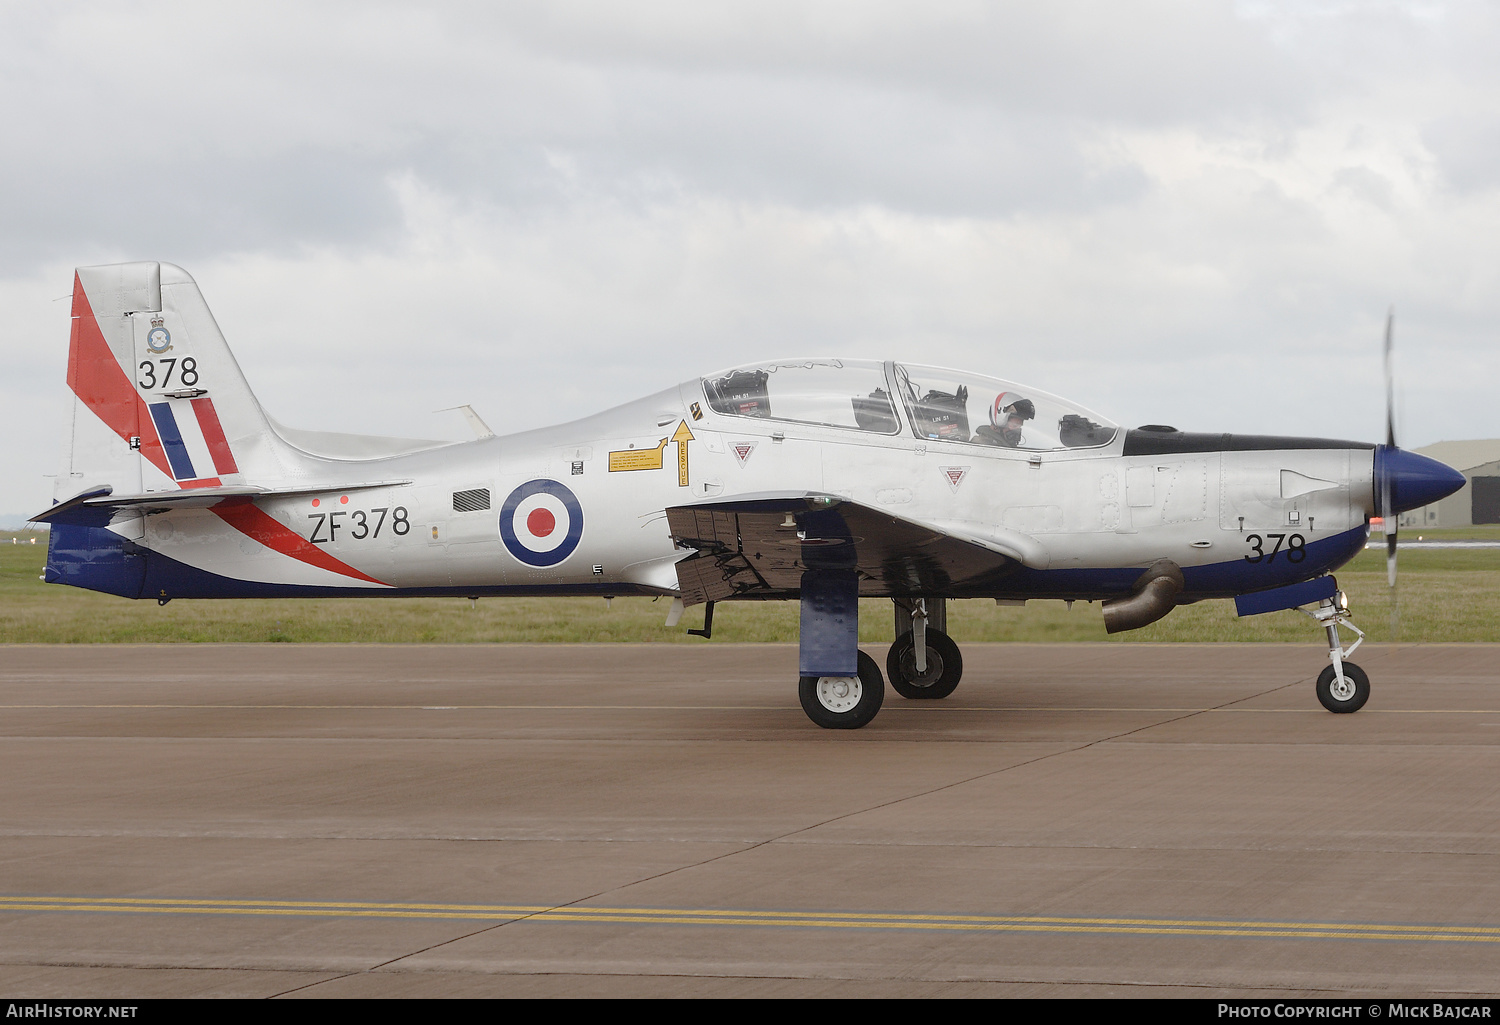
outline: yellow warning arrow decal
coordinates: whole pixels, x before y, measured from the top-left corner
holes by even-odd
[[[677,444],[677,450],[679,477],[679,487],[686,487],[689,483],[689,467],[688,444],[694,437],[687,425],[686,420],[682,420],[671,440]]]

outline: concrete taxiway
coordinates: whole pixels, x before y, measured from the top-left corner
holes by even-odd
[[[706,996],[1493,995],[1500,991],[1500,645],[1364,647],[1357,658],[1373,678],[1374,698],[1358,715],[1330,715],[1317,704],[1311,681],[1326,662],[1316,645],[965,645],[965,682],[944,702],[907,702],[889,693],[882,714],[864,731],[820,731],[795,700],[795,647],[709,644],[663,646],[104,646],[0,648],[0,984],[6,996]]]

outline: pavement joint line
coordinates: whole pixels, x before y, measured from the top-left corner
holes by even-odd
[[[579,906],[431,904],[409,903],[263,901],[156,898],[0,897],[0,910],[39,912],[57,911],[156,914],[250,915],[309,917],[369,917],[433,919],[480,919],[503,916],[507,922],[523,921],[726,926],[751,925],[833,929],[906,929],[975,932],[1033,932],[1329,939],[1396,940],[1431,942],[1500,943],[1500,926],[1437,924],[1311,922],[1110,917],[1026,916],[734,909],[699,909]],[[409,953],[384,964],[414,956]]]
[[[630,887],[662,879],[684,871],[695,869],[751,852],[765,846],[860,812],[851,812],[844,815],[833,816],[823,822],[797,828],[782,834],[746,844],[737,849],[701,859],[695,862],[676,866],[607,888],[596,893],[582,896],[561,906],[578,905],[584,901],[596,899],[609,892],[618,892]],[[467,936],[458,936],[407,955],[389,960],[376,968],[384,967],[424,952],[467,938]],[[512,922],[502,922],[479,932],[500,928]],[[908,798],[903,797],[894,801],[884,802],[873,807],[882,807]],[[541,915],[537,915],[515,919],[510,921],[528,921]],[[1015,766],[1007,766],[997,771],[1002,771]],[[866,808],[861,811],[868,811],[874,808]],[[976,778],[991,774],[985,773]],[[939,787],[933,791],[945,788]]]
[[[836,815],[822,821],[797,828],[751,845],[738,852],[730,852],[707,859],[695,866],[682,866],[664,871],[647,879],[661,878],[689,868],[729,858],[755,850],[768,844],[781,842],[841,820],[884,808],[892,807],[906,801],[926,796],[1037,763],[1052,758],[1085,750],[1097,744],[1117,738],[1113,736],[1093,740],[1060,751],[1050,752],[1007,765],[925,790],[880,802],[870,806]],[[1117,736],[1127,736],[1140,730],[1129,730]],[[1170,718],[1167,722],[1177,721]]]
[[[343,711],[376,710],[406,711],[413,710],[454,711],[496,710],[580,711],[587,710],[614,711],[787,711],[801,708],[793,705],[461,705],[447,706],[267,704],[241,705],[212,704],[0,704],[0,710],[221,710],[232,711],[255,710],[334,710]],[[947,704],[887,705],[882,710],[905,712],[990,712],[1165,713],[1194,714],[1215,713],[1298,714],[1318,715],[1327,714],[1320,708],[1237,708],[1230,705],[1272,693],[1274,689],[1218,706],[1200,707],[1074,706],[970,706]],[[1500,709],[1413,709],[1371,708],[1360,711],[1377,714],[1500,714]]]
[[[313,988],[324,984],[358,976],[367,973],[364,971],[357,971],[353,972],[344,972],[328,978],[314,979],[297,986],[268,995],[267,999],[274,999],[287,996]]]
[[[588,967],[548,969],[511,969],[476,973],[455,969],[443,970],[398,968],[385,970],[381,974],[430,976],[479,974],[489,979],[497,975],[514,978],[613,978],[695,980],[756,981],[869,982],[869,976],[860,974],[743,972],[663,970],[643,973],[610,970]],[[915,976],[910,980],[945,985],[957,984],[1117,987],[1222,991],[1227,988],[1240,991],[1286,994],[1286,987],[1244,982],[1225,983],[1190,980],[1159,981],[1116,978],[1058,978],[1043,976],[1016,975],[1012,976]],[[135,971],[222,971],[271,972],[309,975],[330,973],[330,969],[295,967],[224,969],[173,963],[144,964],[113,961],[0,960],[0,967],[114,968]],[[320,984],[371,973],[364,970],[340,972],[270,997],[299,992]],[[1439,990],[1428,995],[1444,999],[1473,999],[1490,991]],[[1296,987],[1298,992],[1347,996],[1347,989],[1317,985]]]
[[[293,840],[335,843],[386,843],[565,844],[746,845],[744,851],[768,841],[729,839],[523,836],[494,836],[331,834],[270,835],[225,831],[210,831],[188,834],[175,832],[73,831],[25,831],[0,828],[0,837],[177,839],[187,836],[210,839]],[[1290,848],[1275,846],[1185,846],[1060,842],[1049,843],[867,840],[853,839],[822,840],[796,838],[777,842],[828,847],[899,847],[1010,850],[1119,851],[1194,852],[1268,854],[1286,853]],[[1322,844],[1296,847],[1297,852],[1330,854],[1342,857],[1354,855],[1423,855],[1460,858],[1500,858],[1494,851],[1340,845]],[[578,899],[593,899],[597,894]]]

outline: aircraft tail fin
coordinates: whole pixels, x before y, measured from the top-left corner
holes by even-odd
[[[75,398],[63,474],[59,475],[55,498],[62,501],[88,488],[107,485],[120,492],[134,493],[241,484],[248,478],[277,479],[288,476],[290,449],[278,436],[254,396],[192,277],[171,264],[143,262],[76,269],[67,380]]]

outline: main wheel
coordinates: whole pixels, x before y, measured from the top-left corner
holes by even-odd
[[[808,717],[820,727],[832,729],[857,729],[869,723],[878,712],[883,702],[884,684],[877,662],[861,650],[857,659],[858,677],[804,676],[799,678],[799,698]]]
[[[887,672],[891,685],[902,697],[910,699],[936,699],[948,697],[959,683],[963,669],[962,658],[957,644],[942,631],[927,629],[926,634],[926,671],[919,674],[916,669],[914,634],[905,634],[892,645],[887,657]]]
[[[1352,713],[1364,706],[1370,695],[1371,688],[1367,674],[1357,665],[1345,661],[1342,666],[1345,679],[1341,685],[1332,664],[1326,667],[1319,676],[1316,685],[1316,691],[1319,701],[1327,710],[1337,713]]]

